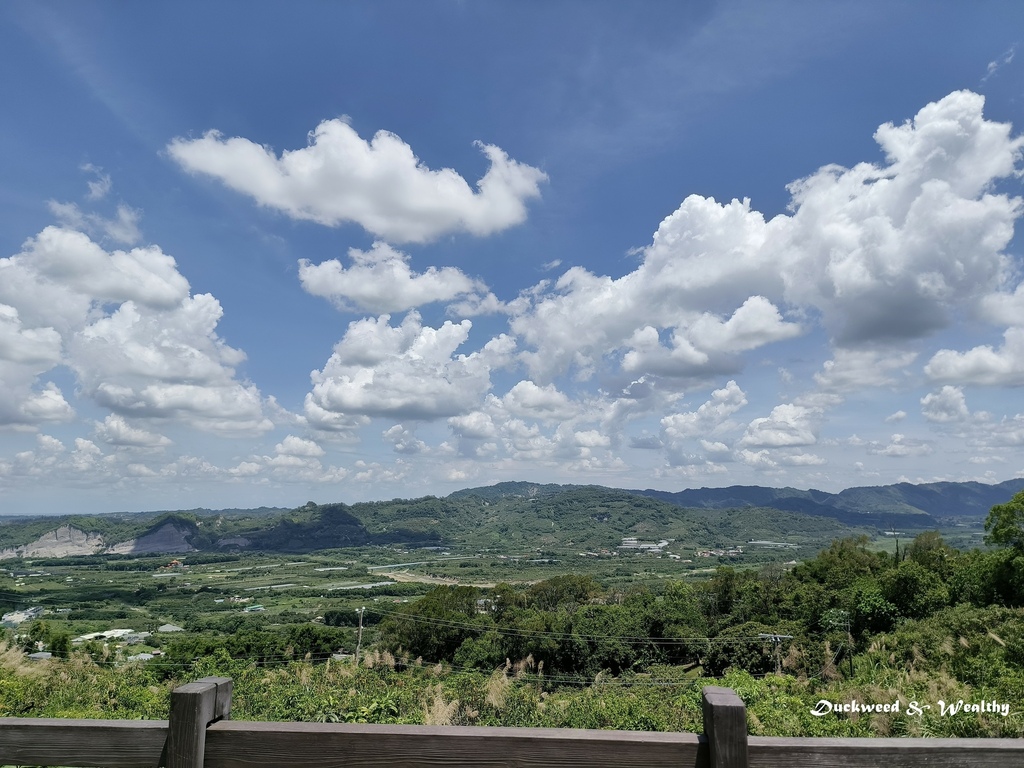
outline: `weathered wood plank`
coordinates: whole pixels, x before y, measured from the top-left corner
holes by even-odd
[[[154,768],[161,764],[161,757],[168,733],[168,721],[125,721],[68,719],[0,718],[0,764],[80,766],[102,766],[112,768]]]
[[[224,719],[230,719],[233,685],[232,678],[211,676],[203,678],[194,682],[201,683],[211,683],[217,686],[217,690],[213,716],[213,721]]]
[[[707,686],[702,689],[702,707],[705,733],[708,739],[710,768],[748,768],[747,728],[745,704],[732,689],[715,686]]]
[[[233,722],[217,722],[207,730],[205,768],[241,768],[302,766],[308,768],[423,768],[427,766],[516,766],[528,768],[707,768],[707,750],[702,738],[695,734],[518,728],[405,726],[388,725]]]
[[[879,765],[888,768],[917,768],[926,765],[932,768],[958,768],[969,765],[973,768],[1006,768],[1010,766],[1024,766],[1024,739],[914,738],[815,738],[805,737],[791,738],[750,736],[748,742],[750,768],[874,768]]]
[[[167,740],[166,764],[168,768],[203,768],[207,726],[214,720],[217,707],[218,683],[208,681],[201,681],[184,685],[172,691],[171,696],[169,728]]]

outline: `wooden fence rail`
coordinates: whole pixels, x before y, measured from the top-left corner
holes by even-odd
[[[191,683],[172,691],[169,721],[127,721],[0,718],[0,764],[116,768],[422,768],[430,766],[521,766],[525,768],[847,768],[883,766],[889,768],[976,766],[996,768],[1024,765],[1024,739],[843,739],[748,737],[744,704],[731,689],[710,686],[703,689],[704,734],[555,729],[245,722],[230,721],[231,679],[213,677]]]

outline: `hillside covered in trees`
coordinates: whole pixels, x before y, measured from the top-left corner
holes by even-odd
[[[959,551],[948,546],[936,531],[924,531],[894,553],[871,550],[865,537],[840,539],[816,556],[787,569],[774,564],[741,570],[723,565],[708,578],[609,587],[588,575],[565,574],[531,584],[499,584],[491,588],[443,585],[409,601],[368,601],[360,660],[332,661],[337,646],[352,651],[354,615],[348,609],[324,613],[324,626],[291,627],[286,632],[248,619],[215,626],[196,619],[190,635],[168,642],[160,662],[122,666],[98,650],[64,648],[66,659],[30,667],[12,644],[0,660],[0,715],[78,716],[93,710],[119,717],[162,717],[170,685],[206,674],[228,674],[237,681],[237,717],[370,722],[415,722],[698,730],[698,687],[715,678],[735,688],[749,705],[751,733],[786,735],[905,735],[1024,736],[1024,492],[1007,502],[993,507],[985,522],[990,548]],[[810,711],[821,701],[902,702],[901,712],[819,718]],[[946,710],[945,703],[993,703],[989,711]],[[910,702],[931,707],[911,715]],[[45,641],[45,626],[35,625],[36,637]]]
[[[898,527],[916,531],[939,527],[940,523],[981,520],[991,506],[1024,488],[1024,478],[990,486],[977,483],[944,483],[848,489],[839,494],[748,486],[671,492],[622,490],[595,486],[551,485],[517,482],[457,491],[444,498],[428,497],[373,502],[316,504],[312,502],[296,509],[214,510],[128,514],[46,516],[34,518],[0,518],[0,558],[153,552],[226,551],[308,552],[328,548],[396,544],[487,547],[511,543],[534,547],[563,543],[586,548],[610,546],[627,536],[657,535],[711,548],[744,539],[772,539],[784,531],[792,542],[818,542],[858,532],[876,533]]]

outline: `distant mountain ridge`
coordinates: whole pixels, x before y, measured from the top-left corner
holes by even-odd
[[[850,525],[876,524],[919,525],[925,522],[920,516],[926,516],[935,520],[954,518],[984,518],[993,505],[1003,503],[1024,488],[1024,478],[1017,478],[992,485],[975,482],[940,482],[917,485],[907,483],[849,488],[835,494],[818,490],[801,490],[793,488],[770,488],[758,486],[732,486],[724,488],[706,488],[669,492],[651,489],[633,491],[638,494],[690,508],[725,509],[741,507],[765,507],[833,518]]]
[[[992,485],[974,482],[907,483],[847,489],[835,494],[818,490],[738,486],[670,491],[614,489],[602,486],[545,484],[517,481],[459,490],[447,496],[345,504],[309,504],[293,509],[224,510],[0,519],[0,560],[11,558],[224,551],[308,552],[325,549],[374,545],[509,547],[537,548],[565,543],[582,549],[611,548],[627,536],[676,538],[700,546],[717,546],[784,535],[803,542],[873,530],[938,528],[943,523],[983,519],[993,505],[1005,502],[1024,487],[1024,477]]]

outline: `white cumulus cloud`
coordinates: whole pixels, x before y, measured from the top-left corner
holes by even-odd
[[[489,414],[481,411],[475,411],[463,415],[450,417],[447,422],[453,433],[460,437],[479,440],[495,438],[497,431],[496,427]]]
[[[502,405],[507,412],[518,417],[546,421],[566,421],[574,416],[578,409],[567,396],[551,384],[540,386],[529,380],[523,380],[514,385],[502,399]]]
[[[1010,276],[1011,262],[1005,251],[1022,210],[1020,199],[997,192],[994,184],[1017,173],[1024,139],[1012,136],[1010,126],[983,118],[984,97],[962,90],[924,107],[909,122],[881,125],[874,137],[885,153],[885,163],[862,163],[850,168],[830,165],[790,185],[791,213],[768,220],[745,200],[722,203],[692,194],[659,227],[636,269],[619,278],[593,274],[580,266],[569,269],[553,284],[542,282],[510,304],[512,330],[523,343],[522,358],[537,381],[547,381],[574,369],[583,378],[617,362],[626,373],[696,378],[739,370],[737,354],[791,338],[817,324],[824,326],[837,350],[836,360],[820,375],[821,383],[833,391],[891,383],[897,370],[912,361],[913,351],[890,349],[946,328],[957,312],[999,311],[1010,300],[997,294]],[[841,360],[842,352],[872,350],[861,360]],[[884,366],[861,366],[870,353]]]
[[[949,325],[953,307],[974,305],[1000,282],[1009,264],[1004,251],[1013,234],[1013,222],[1020,214],[1020,200],[991,191],[996,180],[1014,175],[1024,140],[1010,135],[1010,126],[983,119],[984,97],[962,90],[922,108],[910,122],[882,125],[874,136],[886,155],[886,165],[862,163],[850,169],[830,165],[792,185],[794,216],[772,220],[777,229],[772,239],[786,284],[786,299],[793,303],[818,308],[835,339],[844,346],[921,337]]]
[[[321,457],[325,455],[325,451],[319,444],[312,440],[298,437],[294,435],[288,435],[279,443],[275,447],[275,451],[278,455],[282,455],[302,457]]]
[[[391,326],[389,314],[352,322],[323,369],[312,373],[313,388],[306,399],[307,419],[322,422],[321,412],[350,416],[386,416],[404,419],[433,419],[470,413],[491,387],[490,370],[508,365],[514,342],[506,336],[495,337],[481,349],[469,355],[455,353],[467,341],[472,323],[467,319],[457,324],[447,321],[439,328],[424,326],[418,313],[412,310],[398,326]]]
[[[103,439],[120,446],[158,441],[132,432],[125,418],[158,418],[175,420],[210,431],[256,433],[270,428],[256,387],[236,380],[235,367],[246,357],[220,340],[215,329],[223,313],[219,302],[207,293],[193,296],[173,257],[154,246],[108,251],[82,232],[51,225],[25,243],[20,253],[0,260],[0,378],[6,384],[0,397],[0,422],[29,424],[71,418],[71,407],[55,384],[41,379],[60,363],[76,374],[82,395],[113,411],[122,421],[105,421],[98,429]]]
[[[933,380],[950,382],[959,385],[973,384],[995,386],[1024,386],[1024,326],[1010,327],[1004,332],[1004,344],[998,349],[988,345],[977,346],[965,352],[946,349],[936,352],[923,370]]]
[[[403,311],[434,302],[443,302],[486,292],[486,286],[453,267],[430,267],[423,273],[412,273],[407,255],[378,240],[368,252],[353,248],[348,251],[352,265],[346,269],[336,258],[315,265],[306,259],[299,262],[299,275],[302,286],[308,293],[329,299],[342,309],[357,309],[378,313]]]
[[[705,313],[690,326],[689,334],[694,343],[709,349],[727,352],[739,352],[757,348],[773,342],[795,337],[801,333],[801,325],[784,321],[777,307],[763,296],[755,295],[745,300],[725,323],[711,313]]]
[[[448,233],[463,231],[478,235],[489,235],[525,221],[527,214],[525,201],[540,195],[539,185],[548,177],[539,169],[514,161],[496,145],[478,144],[490,165],[474,189],[453,169],[429,170],[415,155],[411,147],[395,134],[382,130],[367,142],[343,119],[325,120],[311,133],[306,147],[277,154],[269,148],[242,137],[225,138],[214,130],[197,139],[175,138],[167,148],[170,156],[189,172],[207,174],[262,204],[296,219],[309,220],[332,227],[350,221],[391,242],[428,242]]]
[[[734,426],[728,419],[748,403],[745,394],[735,381],[730,380],[725,387],[713,391],[711,398],[694,411],[672,414],[663,418],[660,422],[666,436],[672,440],[696,438],[704,438],[718,434],[724,429],[729,429]]]
[[[382,437],[384,441],[391,444],[395,452],[400,454],[411,455],[419,454],[425,452],[427,448],[426,444],[421,440],[416,437],[414,430],[405,427],[401,424],[397,424],[383,432]]]
[[[18,309],[0,302],[0,425],[22,425],[29,426],[38,422],[68,420],[72,415],[72,410],[55,384],[48,383],[41,389],[36,388],[37,377],[61,362],[62,348],[60,335],[52,328],[24,328]]]
[[[131,425],[122,417],[112,413],[101,423],[96,423],[96,433],[99,438],[108,444],[120,447],[147,448],[157,448],[169,445],[171,441],[163,435],[145,430]]]
[[[963,391],[959,387],[947,386],[941,388],[938,392],[930,393],[921,399],[922,413],[928,421],[939,423],[964,422],[970,418],[970,414]]]
[[[104,173],[102,168],[96,166],[90,163],[81,165],[80,170],[93,174],[94,178],[87,181],[88,190],[87,199],[92,200],[100,200],[106,197],[112,187],[112,180],[109,174]]]
[[[244,353],[230,347],[216,336],[215,329],[222,315],[222,308],[216,299],[207,293],[185,298],[173,311],[153,312],[128,300],[112,313],[86,326],[69,341],[71,363],[86,391],[95,401],[122,415],[179,420],[205,430],[217,432],[262,432],[272,427],[264,415],[258,389],[235,380],[235,367],[245,359]]]
[[[0,300],[18,309],[23,321],[34,327],[53,327],[61,333],[82,326],[97,303],[121,303],[129,301],[157,310],[172,309],[189,295],[189,283],[178,271],[175,260],[156,246],[108,252],[82,232],[51,226],[26,242],[19,254],[0,260]]]
[[[769,416],[755,419],[750,422],[739,444],[744,447],[760,447],[773,448],[812,445],[817,442],[816,427],[820,412],[808,407],[788,403],[775,406]]]

